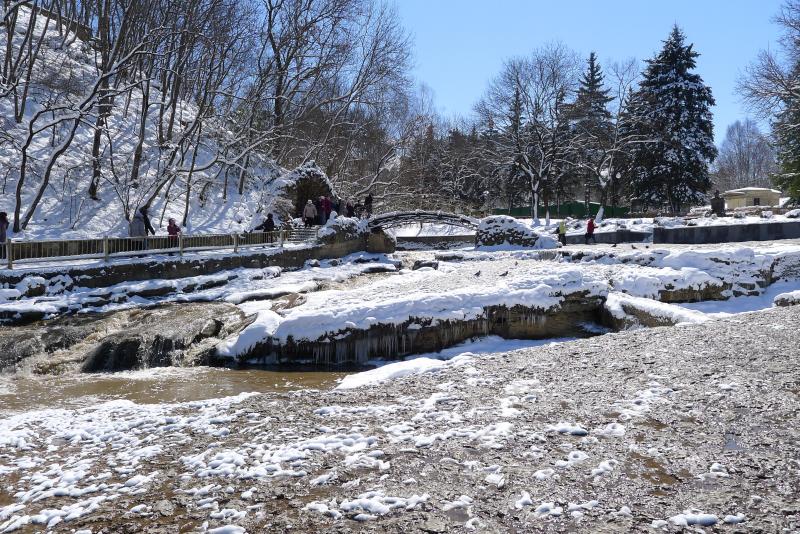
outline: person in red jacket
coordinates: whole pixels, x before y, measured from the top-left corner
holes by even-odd
[[[596,237],[595,239],[594,232],[596,228],[594,218],[589,218],[587,225],[587,230],[585,236],[585,244],[589,244],[590,239],[597,245]]]
[[[175,218],[169,218],[167,227],[169,247],[174,248],[178,247],[178,235],[182,233],[180,226],[176,222]]]

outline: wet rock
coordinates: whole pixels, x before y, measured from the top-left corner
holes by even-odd
[[[435,254],[435,259],[441,261],[460,261],[465,259],[464,254],[455,252],[446,252],[444,253],[439,253]]]
[[[171,284],[161,286],[151,287],[139,290],[134,290],[127,293],[129,298],[131,297],[152,298],[165,296],[175,292],[176,288]]]
[[[47,314],[45,312],[37,310],[26,310],[4,310],[0,311],[0,325],[5,324],[24,325],[36,322],[44,319]]]
[[[83,371],[115,371],[156,366],[208,363],[215,345],[222,338],[242,327],[248,320],[237,307],[226,303],[189,303],[165,305],[145,310],[130,310],[101,314],[72,316],[18,327],[0,329],[0,370],[14,369],[22,365],[29,365],[33,372],[59,372],[64,365],[78,365]]]
[[[396,267],[391,264],[377,264],[369,266],[361,271],[365,274],[371,274],[389,272],[396,272]]]
[[[412,270],[417,270],[421,268],[426,267],[438,270],[439,262],[435,260],[416,260],[412,266]]]
[[[214,350],[211,345],[198,351],[193,350],[204,340],[227,334],[243,324],[244,314],[234,306],[223,304],[186,304],[134,311],[130,315],[130,320],[123,331],[105,337],[86,354],[81,368],[82,372],[109,372],[141,368],[180,365],[208,364],[213,355]]]

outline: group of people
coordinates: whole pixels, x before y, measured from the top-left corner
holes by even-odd
[[[597,226],[593,217],[590,217],[587,223],[586,232],[584,235],[586,245],[588,245],[590,240],[595,244],[597,244],[596,238],[594,234]],[[561,221],[558,227],[558,238],[562,245],[567,245],[567,219]]]
[[[359,204],[354,206],[351,202],[341,199],[334,203],[328,196],[322,196],[316,201],[308,200],[302,213],[302,217],[306,226],[323,225],[328,221],[334,211],[346,217],[354,217],[362,214],[371,215],[373,203],[372,194],[367,194],[363,206]],[[142,238],[133,242],[132,246],[136,249],[144,250],[147,246],[147,237],[151,235],[156,236],[156,231],[149,218],[147,205],[136,210],[129,224],[129,236],[133,238]],[[169,218],[167,228],[169,247],[174,248],[178,246],[178,238],[183,231],[174,218]],[[264,221],[259,225],[253,228],[252,232],[270,233],[276,231],[276,224],[272,213],[269,213]],[[8,225],[6,212],[1,212],[0,217],[0,250],[1,258],[5,253],[5,238]]]
[[[364,214],[369,217],[372,213],[373,205],[373,197],[371,193],[365,197],[363,205],[359,204],[354,205],[348,200],[340,199],[336,202],[332,201],[329,196],[321,196],[315,201],[308,199],[302,213],[302,218],[307,228],[316,224],[323,225],[330,219],[331,215],[334,211],[341,216],[350,217],[361,216]]]
[[[136,210],[129,224],[129,236],[142,239],[133,242],[132,245],[134,249],[144,250],[147,246],[147,237],[150,235],[156,236],[156,231],[152,225],[148,213],[148,206],[143,206]],[[170,248],[174,248],[178,247],[178,238],[182,231],[181,227],[179,226],[174,218],[169,218],[167,227],[168,239],[168,244]]]

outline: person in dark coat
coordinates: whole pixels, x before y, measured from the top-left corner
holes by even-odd
[[[589,244],[590,238],[596,245],[597,243],[596,239],[594,234],[596,227],[595,223],[594,218],[590,218],[587,224],[587,230],[585,236],[585,244]]]
[[[346,216],[350,218],[355,217],[355,208],[351,202],[347,200],[346,207]]]
[[[260,225],[255,227],[252,231],[259,232],[273,232],[276,228],[272,213],[269,213],[266,218],[264,222]]]
[[[8,232],[9,224],[8,217],[6,212],[0,212],[0,259],[6,259],[6,244],[8,237]]]
[[[324,225],[326,221],[325,220],[325,213],[323,199],[324,197],[320,196],[314,203],[316,210],[316,223],[320,225]]]
[[[364,207],[368,218],[372,215],[373,207],[373,196],[370,192],[366,197],[364,203]]]
[[[325,196],[323,200],[324,207],[325,211],[325,219],[326,221],[330,219],[330,216],[333,210],[333,204],[330,198],[331,197]]]
[[[267,234],[264,236],[263,242],[268,243],[272,243],[274,240],[274,235],[271,234],[276,230],[275,220],[274,222],[273,213],[269,213],[263,223],[253,229],[253,232],[263,232]]]

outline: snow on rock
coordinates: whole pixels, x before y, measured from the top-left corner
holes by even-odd
[[[379,383],[407,376],[434,372],[446,366],[457,365],[462,365],[469,363],[472,359],[468,352],[449,360],[443,360],[424,357],[416,358],[406,361],[391,363],[371,370],[349,375],[343,378],[341,382],[337,385],[337,389],[351,389]]]
[[[800,304],[800,289],[795,291],[787,292],[777,295],[774,299],[774,306],[792,306]]]
[[[513,307],[518,305],[543,311],[557,309],[567,296],[574,293],[581,293],[587,298],[605,296],[608,286],[602,277],[574,266],[560,266],[557,270],[537,264],[534,268],[507,273],[507,277],[481,278],[480,272],[470,274],[469,281],[460,278],[450,270],[405,272],[401,277],[392,277],[349,291],[330,290],[311,293],[303,304],[284,310],[279,314],[269,313],[273,305],[269,302],[256,302],[247,308],[247,313],[257,313],[259,318],[256,324],[237,335],[246,339],[239,341],[235,337],[226,341],[219,354],[230,357],[247,355],[259,338],[266,343],[269,339],[282,344],[289,339],[315,341],[347,334],[347,330],[365,330],[377,325],[393,326],[418,322],[430,326],[446,321],[462,321],[476,319],[484,316],[486,308],[493,306]],[[467,265],[459,268],[466,270],[473,268]]]
[[[333,239],[340,235],[342,239],[356,239],[360,236],[369,233],[368,221],[364,219],[350,218],[339,215],[328,219],[326,223],[319,231],[319,236],[323,241]]]
[[[309,511],[332,517],[336,520],[345,513],[352,514],[355,521],[368,521],[387,514],[394,510],[414,510],[421,504],[427,502],[430,497],[428,494],[418,495],[413,495],[407,498],[390,496],[385,495],[383,491],[371,491],[359,495],[356,499],[343,500],[337,505],[333,502],[321,502],[315,501],[306,505],[305,509]]]
[[[706,526],[712,526],[719,522],[718,516],[712,514],[704,513],[697,511],[687,511],[683,513],[678,514],[669,518],[670,523],[676,526],[691,526],[695,525]]]
[[[610,292],[607,297],[603,308],[621,328],[628,328],[640,326],[652,327],[657,326],[669,326],[684,323],[699,323],[708,320],[707,316],[700,312],[646,298],[637,297],[618,292]]]
[[[537,232],[531,227],[522,221],[509,216],[498,215],[487,217],[481,220],[477,230],[476,244],[480,247],[494,247],[506,245],[537,248],[538,249],[550,249],[557,248],[561,245],[551,235]]]

